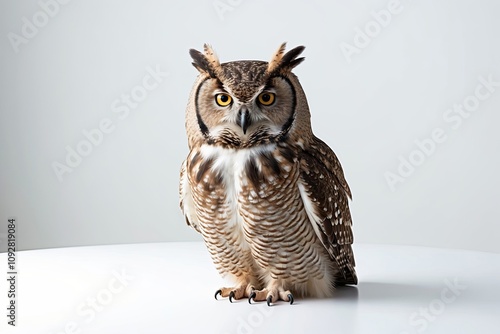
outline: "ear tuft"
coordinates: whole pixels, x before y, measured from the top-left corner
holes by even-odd
[[[204,54],[194,49],[191,48],[189,52],[193,60],[192,65],[201,73],[206,73],[212,77],[215,78],[221,69],[220,63],[218,58],[212,47],[208,44],[204,44]]]
[[[305,47],[303,46],[298,46],[291,50],[286,53],[283,57],[281,63],[283,67],[289,68],[289,70],[293,69],[296,66],[301,63],[304,59],[304,57],[300,58],[296,58],[304,51]]]
[[[192,65],[200,72],[207,72],[208,70],[208,63],[206,59],[202,53],[197,50],[193,49],[190,49],[189,52],[193,60]]]
[[[301,46],[296,47],[285,54],[284,51],[285,51],[286,43],[283,43],[277,50],[269,63],[267,71],[269,74],[278,72],[283,71],[288,72],[301,63],[305,59],[304,57],[296,58],[304,51],[305,47]]]
[[[280,45],[280,46],[275,52],[272,57],[272,58],[269,62],[267,70],[268,74],[269,73],[273,72],[279,65],[282,59],[286,46],[286,42],[285,42]]]

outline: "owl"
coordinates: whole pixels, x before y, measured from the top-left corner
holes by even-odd
[[[305,50],[302,45],[285,53],[286,43],[282,43],[269,62],[250,60],[221,63],[211,46],[205,44],[203,53],[191,48],[192,63],[199,72],[188,101],[185,124],[188,139],[189,153],[182,165],[180,176],[180,206],[188,225],[201,234],[215,266],[221,275],[230,279],[235,286],[219,288],[214,297],[222,296],[232,300],[265,301],[269,305],[281,301],[292,303],[296,297],[330,297],[337,285],[357,284],[354,255],[351,246],[353,242],[352,223],[348,202],[351,193],[338,158],[329,146],[312,133],[310,113],[305,94],[297,77],[291,71],[305,59],[299,55]]]

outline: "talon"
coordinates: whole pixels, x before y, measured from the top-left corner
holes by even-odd
[[[292,294],[291,293],[287,295],[290,301],[290,305],[292,305],[294,302],[294,298]]]
[[[267,305],[270,306],[271,306],[272,300],[272,296],[268,296],[270,297],[267,297],[266,302],[267,300]]]
[[[233,297],[234,299],[235,295],[234,291],[231,291],[229,295],[229,300],[232,304],[233,301],[232,300]]]
[[[222,292],[219,288],[219,290],[217,290],[214,296],[216,300],[218,300],[217,297],[219,294],[220,296]]]
[[[249,304],[251,304],[252,299],[256,297],[256,292],[254,291],[253,290],[248,299]]]

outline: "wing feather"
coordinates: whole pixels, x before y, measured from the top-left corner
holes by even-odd
[[[301,178],[299,187],[304,205],[316,233],[331,256],[336,262],[341,272],[336,282],[340,284],[357,284],[354,255],[351,246],[353,242],[352,220],[347,199],[352,198],[350,189],[345,179],[341,164],[333,151],[322,141],[314,136],[311,146],[301,154]]]
[[[198,225],[199,225],[197,217],[195,213],[194,203],[189,185],[188,175],[187,170],[187,159],[182,164],[180,173],[179,196],[179,203],[182,213],[184,214],[187,225],[193,228],[198,232],[200,232]]]

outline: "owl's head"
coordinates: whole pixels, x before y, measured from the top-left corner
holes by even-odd
[[[298,58],[304,49],[302,45],[285,53],[286,43],[282,43],[269,62],[248,60],[220,63],[218,57],[210,46],[205,44],[203,53],[191,48],[190,53],[193,60],[193,65],[200,73],[191,93],[186,115],[186,126],[190,146],[206,143],[238,148],[249,147],[292,139],[298,141],[303,141],[311,136],[310,115],[305,95],[296,76],[292,73],[292,69],[302,62],[304,58]]]

